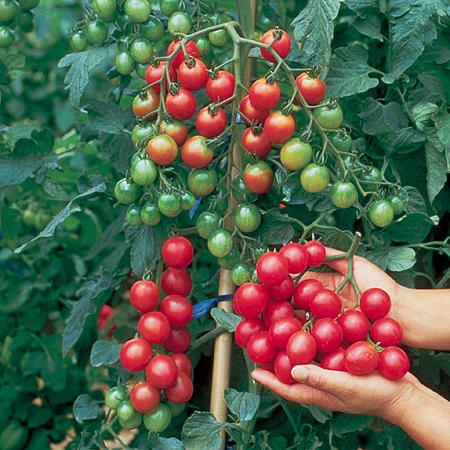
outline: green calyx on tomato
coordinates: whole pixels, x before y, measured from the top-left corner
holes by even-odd
[[[190,190],[194,195],[199,196],[207,196],[213,192],[217,184],[217,174],[215,170],[197,169],[192,169],[188,176],[188,186]]]
[[[218,258],[222,258],[229,254],[233,247],[233,240],[230,232],[224,229],[219,229],[214,231],[208,239],[207,243],[210,253],[214,256]]]
[[[303,142],[298,138],[292,138],[282,146],[280,153],[280,159],[283,166],[288,169],[293,171],[301,169],[311,162],[313,154],[311,144]]]
[[[149,159],[144,158],[133,162],[130,170],[133,181],[137,184],[143,186],[147,186],[152,184],[155,180],[157,176],[157,169],[155,164]]]
[[[313,114],[320,126],[327,129],[336,129],[340,128],[343,122],[343,112],[341,108],[338,103],[334,103],[330,104],[326,103],[318,107],[313,110]]]
[[[158,208],[161,213],[167,217],[176,217],[181,211],[181,202],[180,195],[175,192],[169,192],[167,193],[163,193],[159,196],[157,204],[158,204]]]
[[[205,211],[199,215],[197,219],[196,224],[197,233],[204,239],[208,239],[214,231],[220,227],[220,217],[217,213],[213,212]]]
[[[369,217],[373,224],[374,224],[378,227],[382,228],[387,226],[393,221],[394,215],[394,209],[390,201],[386,200],[378,200],[371,205],[369,211]]]
[[[313,193],[320,193],[326,189],[330,180],[330,174],[328,168],[317,164],[311,163],[302,170],[300,177],[300,181],[301,185],[306,192]]]
[[[237,205],[234,215],[234,220],[237,228],[241,231],[245,233],[250,233],[256,230],[260,226],[262,218],[261,213],[259,209],[256,205],[252,204],[245,204],[241,203]]]
[[[116,183],[114,190],[117,201],[124,204],[128,205],[138,200],[141,194],[141,190],[140,186],[134,183],[129,181],[125,178],[123,178]]]
[[[155,205],[151,204],[150,202],[146,202],[141,208],[141,216],[142,222],[148,225],[152,225],[152,226],[156,225],[160,222],[161,218],[160,212],[158,210]]]
[[[164,431],[170,424],[172,417],[171,408],[167,405],[161,402],[154,410],[149,413],[145,414],[143,417],[144,426],[151,432],[160,433]]]
[[[348,208],[354,205],[358,197],[358,194],[356,188],[353,183],[349,182],[342,182],[338,181],[333,184],[330,195],[331,201],[336,208]]]

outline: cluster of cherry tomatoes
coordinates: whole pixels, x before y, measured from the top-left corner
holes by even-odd
[[[181,286],[179,276],[184,277],[181,283],[185,283],[187,274],[186,269],[192,261],[194,253],[192,245],[185,237],[174,237],[165,241],[162,248],[162,258],[168,266],[161,279],[161,287],[167,295],[160,300],[160,289],[155,282],[148,280],[135,281],[130,290],[130,303],[141,315],[137,326],[139,337],[128,340],[123,344],[120,354],[120,362],[127,371],[135,373],[145,371],[145,381],[139,381],[128,386],[128,390],[124,388],[114,388],[107,393],[106,402],[107,407],[116,409],[121,425],[125,428],[135,428],[143,422],[148,431],[161,432],[169,426],[172,416],[181,412],[186,402],[191,398],[193,390],[191,361],[185,353],[188,349],[191,341],[190,334],[186,327],[192,319],[192,305],[186,297],[189,293],[185,284]]]
[[[235,311],[243,318],[236,328],[235,339],[238,346],[246,349],[249,358],[257,364],[274,372],[280,381],[287,384],[296,382],[291,375],[292,366],[311,363],[316,359],[324,369],[344,371],[357,375],[365,375],[377,370],[386,378],[396,380],[402,378],[409,369],[410,363],[407,354],[398,346],[402,338],[402,328],[396,320],[386,317],[391,307],[391,299],[384,290],[377,288],[368,289],[361,294],[359,309],[348,309],[343,312],[343,300],[335,291],[328,289],[317,279],[304,279],[296,284],[294,280],[311,266],[319,266],[325,261],[326,253],[322,243],[312,240],[303,245],[291,242],[283,246],[279,252],[268,252],[258,258],[256,271],[259,283],[251,282],[242,284],[235,293],[233,302]]]

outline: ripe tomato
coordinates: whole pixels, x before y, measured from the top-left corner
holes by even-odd
[[[256,130],[253,128],[247,128],[243,133],[241,142],[245,149],[250,153],[256,155],[261,158],[263,158],[269,153],[272,148],[272,144],[268,139],[263,130]]]
[[[320,360],[320,366],[325,369],[330,370],[342,371],[346,371],[344,359],[345,359],[345,349],[339,347],[339,348],[331,352],[321,355]]]
[[[152,161],[159,165],[168,165],[172,163],[176,158],[178,153],[177,145],[173,138],[166,134],[159,134],[150,140],[147,145],[147,152],[149,156]]]
[[[235,292],[233,300],[233,305],[236,312],[240,315],[246,318],[256,318],[264,311],[270,300],[268,290],[263,286],[256,283],[248,282],[241,285]]]
[[[316,342],[318,350],[323,353],[331,352],[337,349],[341,344],[343,340],[343,334],[342,330],[340,326],[335,320],[328,318],[324,318],[316,321],[312,327],[311,334],[314,338]]]
[[[266,111],[275,107],[279,101],[281,96],[281,92],[278,83],[275,81],[271,83],[266,80],[264,77],[255,81],[250,88],[249,93],[249,97],[251,105],[255,108],[260,111]]]
[[[366,341],[359,341],[350,345],[345,352],[344,362],[346,370],[350,373],[356,375],[366,375],[371,373],[377,368],[379,361],[379,354],[373,345]]]
[[[167,55],[172,55],[172,53],[176,52],[176,54],[173,58],[171,65],[172,69],[177,69],[180,65],[185,59],[184,54],[182,50],[181,45],[179,41],[171,41],[168,46],[167,51]],[[185,45],[185,49],[187,54],[195,58],[199,58],[200,54],[199,50],[195,42],[191,41],[187,41]]]
[[[394,216],[394,208],[389,200],[378,200],[372,204],[369,210],[369,217],[372,222],[377,226],[381,228],[388,226],[393,220]]]
[[[162,272],[161,277],[161,286],[165,293],[169,295],[174,294],[181,295],[186,297],[190,294],[192,287],[192,281],[188,271],[181,269],[169,268]]]
[[[290,44],[291,46],[290,38],[287,32],[283,30],[275,28],[268,31],[262,36],[261,40],[262,44],[271,45],[273,41],[272,49],[283,59],[287,56],[290,51]],[[269,50],[261,48],[260,51],[263,58],[270,62],[275,62],[276,58],[273,56]]]
[[[260,226],[261,220],[261,213],[258,207],[253,204],[245,204],[241,203],[236,206],[234,215],[234,219],[236,227],[241,231],[245,233],[250,233],[256,230]]]
[[[290,299],[294,291],[294,282],[291,277],[287,277],[280,285],[274,286],[270,288],[270,296],[273,301],[286,301]]]
[[[306,192],[311,193],[319,193],[324,191],[327,187],[330,180],[330,174],[328,168],[325,166],[318,165],[313,163],[311,163],[302,170],[300,177],[300,181],[301,185]]]
[[[135,183],[128,181],[125,177],[117,182],[114,189],[114,193],[116,198],[118,202],[128,205],[134,202],[139,198],[141,194],[141,190],[140,186]]]
[[[145,314],[141,317],[138,323],[138,331],[141,336],[146,340],[151,343],[155,344],[159,344],[163,343],[168,339],[170,335],[171,327],[169,321],[166,316],[162,313],[153,311]]]
[[[191,378],[186,373],[179,371],[174,385],[164,390],[168,400],[173,403],[178,404],[185,403],[189,401],[192,396],[193,392],[193,384]]]
[[[173,138],[177,145],[179,146],[183,145],[187,138],[189,133],[189,129],[184,123],[177,121],[168,122],[162,121],[160,125],[160,133],[168,135]]]
[[[322,242],[314,240],[306,242],[303,247],[308,255],[308,266],[314,266],[321,265],[325,261],[326,255],[326,251],[325,247]]]
[[[286,115],[279,111],[274,111],[268,115],[264,122],[264,131],[266,135],[270,142],[274,144],[282,144],[289,140],[292,136],[295,130],[295,120],[293,115]]]
[[[172,413],[170,407],[163,403],[157,406],[154,410],[148,413],[143,416],[143,420],[145,428],[151,432],[156,433],[160,433],[167,429],[171,422],[172,417]]]
[[[175,328],[181,328],[186,326],[192,319],[193,313],[192,308],[192,304],[185,297],[178,295],[172,294],[165,297],[162,301],[160,306],[160,310],[167,318],[171,326]]]
[[[205,85],[208,79],[208,74],[206,65],[199,59],[195,58],[190,58],[190,59],[183,61],[180,65],[177,72],[178,80],[181,86],[189,90],[194,91],[202,89]]]
[[[227,230],[223,229],[219,229],[214,231],[208,239],[207,244],[209,250],[211,254],[217,258],[222,258],[228,255],[233,247],[233,241],[231,233]]]
[[[318,292],[324,289],[323,284],[319,280],[313,279],[306,279],[299,282],[294,291],[293,298],[293,305],[300,309],[305,310],[309,309],[309,304]]]
[[[391,318],[385,317],[374,321],[371,330],[371,337],[374,342],[379,344],[383,347],[396,346],[401,342],[403,335],[402,327],[397,321]]]
[[[257,123],[258,124],[262,124],[269,115],[270,111],[269,109],[265,110],[258,110],[251,104],[250,99],[248,94],[242,100],[239,107],[239,111],[242,113],[242,117],[247,124]]]
[[[254,362],[258,364],[264,364],[272,362],[274,360],[277,353],[277,349],[271,341],[269,336],[269,332],[264,330],[265,331],[260,331],[251,336],[248,342],[246,347],[249,358]]]
[[[304,99],[308,105],[317,105],[324,99],[326,90],[326,83],[320,79],[320,76],[314,78],[310,76],[307,72],[303,72],[297,76],[296,81],[297,86]],[[300,103],[301,105],[301,101],[299,98]]]
[[[208,78],[205,89],[208,96],[213,102],[220,102],[232,97],[234,93],[235,87],[235,77],[230,73],[224,70],[220,70],[216,73],[211,73]]]
[[[343,122],[343,112],[339,104],[329,104],[325,103],[325,104],[313,110],[313,114],[320,126],[327,129],[336,129],[340,128]]]
[[[288,169],[293,171],[301,169],[310,163],[312,159],[312,148],[310,144],[303,142],[298,138],[292,138],[283,145],[280,151],[280,160],[283,166]]]
[[[348,208],[352,206],[357,201],[358,195],[356,188],[353,183],[349,182],[342,182],[338,181],[333,184],[330,196],[331,201],[333,205],[339,208]]]
[[[290,274],[297,274],[305,271],[308,266],[308,254],[304,248],[298,243],[291,242],[286,244],[280,249],[279,253],[286,261],[288,266],[288,270]]]
[[[378,368],[381,374],[386,378],[393,380],[397,380],[403,377],[408,371],[410,367],[410,363],[409,359],[407,355],[400,347],[391,346],[386,348],[381,352],[379,360]]]
[[[226,128],[227,122],[227,115],[223,108],[217,107],[210,107],[208,106],[201,109],[197,114],[195,124],[197,129],[201,135],[210,138],[215,137],[223,133]]]
[[[317,346],[315,341],[311,334],[307,332],[303,331],[298,331],[291,336],[288,341],[286,347],[286,352],[290,360],[293,365],[308,364],[314,358],[317,353]]]
[[[389,312],[391,308],[391,300],[389,294],[385,291],[379,288],[370,288],[363,292],[361,296],[360,303],[360,307],[362,311],[367,317],[368,319],[373,320],[380,319],[386,316]]]
[[[245,318],[239,322],[236,328],[234,336],[235,341],[238,346],[242,348],[246,348],[249,340],[254,334],[265,329],[263,322],[259,319],[255,318]],[[236,313],[237,311],[236,307],[235,305]]]
[[[183,269],[187,267],[191,264],[193,258],[194,252],[193,247],[191,243],[188,239],[183,236],[176,236],[166,240],[162,246],[162,257],[165,263],[170,267],[178,269]]]
[[[285,301],[276,301],[268,304],[266,308],[263,313],[263,320],[266,327],[268,329],[278,320],[288,317],[295,317],[295,313],[293,307],[289,302]]]
[[[127,370],[131,372],[137,372],[142,370],[146,367],[150,360],[152,355],[152,350],[150,344],[146,340],[137,338],[126,341],[123,345],[120,352],[120,361],[123,367]]]
[[[217,175],[216,171],[212,170],[200,169],[194,169],[189,173],[188,178],[188,186],[191,192],[198,196],[207,196],[213,192],[217,184]]]
[[[171,357],[175,364],[177,368],[177,370],[185,373],[190,376],[191,376],[192,370],[192,363],[190,359],[186,354],[182,353],[172,353]]]
[[[174,384],[176,380],[178,371],[177,367],[174,361],[171,356],[160,354],[161,355],[156,355],[152,358],[145,371],[147,381],[155,388],[160,389],[164,389]]]
[[[204,239],[208,239],[212,233],[214,231],[220,228],[220,217],[216,212],[205,211],[198,216],[196,223],[196,228],[198,235]]]
[[[366,340],[369,330],[370,324],[366,316],[360,311],[352,309],[345,312],[339,317],[338,322],[343,332],[343,336],[345,341],[351,343]]]
[[[172,329],[169,337],[164,344],[164,347],[169,351],[173,353],[182,353],[186,352],[189,348],[191,341],[190,331],[186,328],[181,328],[179,329]]]
[[[266,193],[271,189],[273,181],[273,173],[272,169],[269,164],[263,161],[258,162],[253,164],[247,164],[244,170],[242,177],[246,187],[252,192],[258,194],[262,194]]]
[[[166,106],[168,113],[177,119],[182,120],[186,120],[193,116],[195,112],[197,107],[196,100],[195,96],[188,90],[182,87],[174,93],[169,92],[166,99]]]
[[[274,372],[276,376],[282,383],[287,384],[295,384],[296,380],[292,377],[291,372],[293,367],[294,367],[285,351],[280,351],[277,355],[274,361]]]
[[[334,318],[338,316],[342,309],[342,299],[334,291],[327,289],[323,289],[316,294],[309,303],[309,309],[312,315],[318,318]]]
[[[288,316],[283,318],[279,319],[272,323],[269,330],[269,334],[271,342],[278,348],[284,350],[290,337],[295,333],[302,330],[302,324],[297,318]]]
[[[143,414],[147,413],[155,409],[159,404],[161,399],[159,390],[157,389],[147,382],[139,382],[134,385],[130,391],[130,399],[131,403],[135,410]]]
[[[283,282],[289,275],[287,262],[280,254],[273,252],[267,252],[259,257],[256,264],[256,270],[258,278],[264,285],[268,287],[277,286]]]
[[[159,94],[161,89],[161,83],[157,82],[160,81],[164,74],[167,65],[167,61],[160,61],[162,62],[153,63],[148,66],[145,77],[146,81],[149,85],[152,85],[151,88],[153,91]],[[170,81],[174,81],[176,77],[175,76],[175,72],[172,66],[169,70],[169,75]],[[165,88],[167,88],[168,81],[167,78],[164,82],[165,84]]]
[[[167,217],[176,217],[181,211],[181,198],[178,192],[167,192],[160,194],[157,203],[158,208],[161,213]]]
[[[102,329],[106,327],[109,323],[115,313],[115,308],[111,307],[110,305],[104,304],[103,304],[100,310],[100,312],[97,321],[97,329]],[[115,326],[113,325],[108,328],[110,328],[110,332],[114,332]]]
[[[139,280],[134,283],[131,287],[129,296],[131,305],[140,312],[143,313],[149,312],[154,310],[159,302],[160,294],[158,286],[152,281],[143,280]]]

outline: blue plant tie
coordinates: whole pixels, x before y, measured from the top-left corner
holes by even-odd
[[[207,314],[212,307],[218,302],[232,299],[234,295],[230,294],[225,295],[221,295],[216,297],[203,300],[197,303],[193,307],[193,317],[198,318],[203,316]]]
[[[201,195],[196,201],[192,208],[189,211],[189,219],[192,219],[196,213],[197,210],[201,202],[203,197]]]

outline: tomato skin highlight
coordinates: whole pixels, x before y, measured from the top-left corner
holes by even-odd
[[[154,387],[147,382],[139,382],[134,385],[130,391],[130,400],[135,410],[139,412],[144,414],[149,412],[155,409],[159,404],[161,399],[159,390]]]
[[[166,99],[166,107],[169,114],[175,118],[179,120],[186,120],[190,118],[194,115],[197,108],[196,98],[191,92],[185,88],[181,87],[177,93],[173,94],[169,92]]]
[[[255,133],[255,130],[252,128],[248,128],[243,132],[241,141],[243,146],[248,152],[257,156],[262,159],[269,153],[272,148],[272,144],[269,140],[265,134],[263,130]]]
[[[290,51],[291,42],[288,34],[286,31],[277,29],[270,29],[262,36],[261,41],[263,44],[270,45],[275,39],[275,43],[272,45],[272,49],[283,59],[287,56]],[[273,56],[269,50],[260,47],[260,51],[263,58],[270,62],[275,62],[276,58]],[[281,39],[276,39],[275,33],[281,33]]]
[[[310,77],[308,73],[304,72],[297,76],[295,80],[298,88],[304,99],[308,105],[317,105],[324,99],[326,91],[326,85],[325,81],[322,81],[319,76],[315,78]]]
[[[249,125],[253,122],[255,123],[262,124],[269,115],[271,110],[258,110],[254,107],[252,105],[250,101],[249,94],[242,99],[238,110],[242,113],[242,117],[245,122]]]
[[[224,132],[226,128],[227,122],[227,116],[223,108],[218,107],[216,112],[211,111],[209,107],[205,107],[199,111],[196,117],[196,127],[200,134],[205,137],[210,138],[218,136]]]
[[[305,310],[309,309],[309,303],[315,296],[318,292],[324,289],[323,284],[319,280],[313,279],[306,279],[299,282],[294,291],[293,298],[293,303],[296,307],[300,309]]]
[[[361,294],[360,305],[361,311],[366,315],[368,319],[373,320],[380,319],[386,316],[389,312],[391,308],[391,300],[389,294],[385,291],[379,288],[371,288],[366,290]]]
[[[220,102],[232,97],[234,93],[235,87],[235,78],[230,72],[223,70],[219,70],[215,77],[209,76],[205,87],[206,93],[210,99],[214,102]]]
[[[168,165],[172,163],[176,158],[178,154],[178,150],[177,145],[173,138],[165,134],[161,134],[156,136],[149,141],[147,145],[147,152],[151,160],[155,163],[159,165]]]
[[[290,139],[295,131],[295,120],[293,115],[286,115],[279,111],[275,111],[270,113],[264,122],[264,131],[266,135],[270,142],[274,144],[283,144]]]
[[[371,373],[378,367],[379,359],[379,354],[373,345],[365,341],[359,341],[350,345],[346,350],[344,360],[346,370],[350,373],[356,375],[366,375]]]
[[[189,90],[194,90],[194,91],[202,89],[205,85],[208,79],[208,74],[207,69],[204,63],[200,59],[192,58],[193,63],[188,60],[183,61],[178,68],[177,77],[179,82],[181,86]]]
[[[249,163],[245,168],[242,177],[246,187],[252,192],[258,194],[262,194],[266,193],[271,189],[273,182],[273,172],[271,167],[265,161],[260,161],[252,165]]]
[[[152,281],[143,280],[139,280],[134,283],[131,287],[129,296],[131,305],[137,310],[142,313],[153,311],[156,307],[159,301],[160,294],[158,286]]]
[[[373,323],[370,334],[372,339],[375,343],[379,343],[383,347],[387,347],[399,345],[402,340],[403,336],[402,326],[394,319],[387,317],[383,317],[385,318],[378,319]]]
[[[251,105],[255,108],[260,111],[264,111],[269,110],[275,107],[279,101],[281,96],[281,92],[278,84],[275,80],[273,83],[269,83],[266,79],[262,78],[255,81],[250,88],[249,93],[249,97]]]
[[[353,309],[346,311],[339,317],[338,322],[340,325],[343,332],[343,337],[346,342],[353,343],[358,341],[362,341],[366,339],[368,335],[370,327],[370,323],[366,316],[362,312],[357,310]]]
[[[169,295],[174,294],[185,296],[185,297],[189,295],[192,289],[192,282],[191,278],[189,274],[186,270],[182,269],[169,268],[162,272],[161,277],[161,287],[165,293]]]
[[[256,333],[260,331],[264,331],[265,329],[263,322],[259,319],[255,318],[245,318],[240,321],[236,328],[234,337],[237,345],[242,348],[246,348],[248,342],[251,337]]]
[[[291,336],[288,341],[286,347],[286,352],[292,364],[295,365],[306,364],[310,363],[317,353],[317,346],[315,341],[311,334],[307,332],[303,331],[298,331]]]
[[[389,346],[381,352],[379,361],[378,368],[381,374],[386,378],[393,380],[398,380],[402,378],[408,371],[410,367],[410,363],[409,359],[407,355],[401,348],[394,346]]]
[[[269,336],[269,332],[264,330],[265,331],[260,331],[251,336],[248,342],[246,347],[248,356],[251,360],[257,364],[264,364],[271,363],[275,358],[277,353],[277,349],[272,343]]]
[[[194,250],[192,244],[186,237],[182,236],[176,236],[166,240],[162,246],[162,257],[165,263],[170,267],[178,269],[184,269],[189,266],[192,262],[194,254]]]
[[[294,366],[291,362],[286,352],[281,350],[277,355],[274,361],[274,372],[276,376],[282,383],[287,384],[294,384],[298,382],[291,376],[291,371]]]
[[[120,352],[120,361],[123,367],[130,372],[137,372],[142,370],[146,367],[150,360],[152,355],[152,350],[150,345],[145,339],[136,338],[126,341],[123,345]]]

